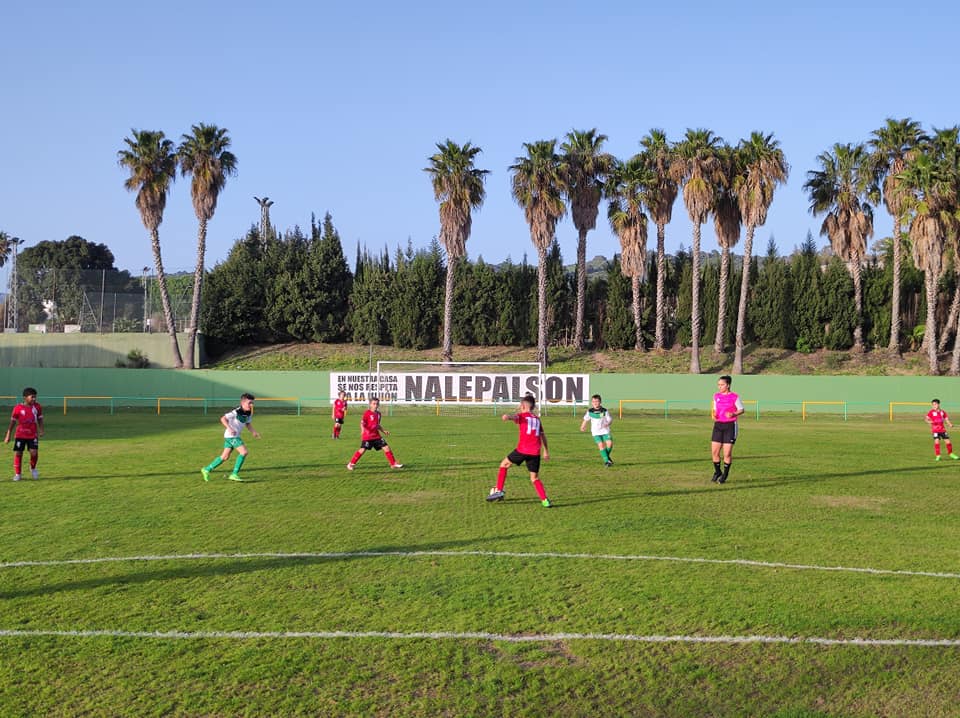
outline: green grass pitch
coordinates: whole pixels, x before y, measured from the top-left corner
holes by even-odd
[[[552,455],[541,474],[555,509],[542,509],[522,467],[510,469],[505,503],[485,503],[499,461],[515,445],[516,428],[489,415],[439,417],[414,413],[384,418],[402,471],[390,471],[382,454],[369,451],[352,474],[344,466],[358,444],[358,411],[351,412],[342,440],[332,441],[327,416],[259,412],[242,483],[226,481],[232,459],[205,484],[198,469],[220,451],[221,431],[216,416],[71,410],[67,417],[49,411],[38,480],[13,483],[9,445],[0,470],[0,716],[722,716],[948,716],[960,712],[960,463],[935,462],[927,427],[917,418],[843,420],[820,414],[803,424],[796,415],[744,420],[729,484],[710,483],[709,419],[636,417],[613,423],[615,468],[605,469],[578,418],[555,412],[544,417]],[[686,642],[692,637],[722,636],[953,641],[955,645]],[[877,574],[728,562],[684,562],[651,556],[889,570]],[[12,566],[15,562],[166,555],[160,560]],[[659,643],[628,639],[654,636],[677,638]]]

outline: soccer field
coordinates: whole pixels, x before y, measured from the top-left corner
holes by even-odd
[[[542,509],[522,467],[510,469],[504,503],[484,502],[500,460],[516,443],[516,427],[493,416],[385,416],[392,447],[405,469],[391,472],[382,454],[368,451],[353,473],[343,468],[359,441],[355,409],[339,442],[330,439],[328,417],[258,413],[242,484],[225,480],[233,458],[204,483],[198,469],[220,451],[222,431],[216,416],[72,411],[65,417],[49,411],[40,462],[42,480],[13,483],[9,445],[3,459],[0,495],[0,716],[188,716],[622,716],[626,715],[943,716],[960,713],[960,461],[937,462],[923,421],[780,417],[743,420],[729,484],[711,484],[708,418],[629,418],[613,424],[615,468],[605,469],[577,417],[552,412],[544,418],[552,455],[540,473],[555,508]]]

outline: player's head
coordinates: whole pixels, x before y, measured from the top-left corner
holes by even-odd
[[[594,408],[600,408],[602,400],[601,395],[597,394],[593,394],[591,398],[591,403]]]
[[[536,405],[536,401],[535,397],[531,394],[526,394],[521,400],[521,407],[526,411],[530,412],[534,411]]]
[[[37,397],[37,390],[32,387],[25,387],[22,393],[23,398],[26,404],[31,404],[35,402]]]
[[[718,389],[722,392],[728,391],[730,389],[732,382],[732,377],[729,375],[724,375],[719,377],[718,382]]]
[[[253,404],[255,400],[255,396],[249,393],[242,393],[240,400],[240,405],[245,411],[249,411]]]
[[[375,411],[379,408],[380,401],[378,397],[372,396],[369,400],[369,405],[370,409]]]
[[[931,400],[932,407],[935,409],[938,409],[940,405],[940,401],[937,397]]]
[[[342,390],[338,392],[338,397],[342,400],[344,400],[346,397],[346,392]]]

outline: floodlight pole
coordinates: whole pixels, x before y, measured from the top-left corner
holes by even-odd
[[[16,237],[9,239],[12,247],[11,258],[10,293],[7,300],[7,313],[5,329],[11,329],[15,332],[18,331],[18,317],[19,313],[18,306],[18,275],[17,266],[18,246],[24,241]]]
[[[148,277],[149,267],[144,267],[142,271],[142,282],[144,293],[143,322],[143,326],[142,328],[144,333],[149,333],[149,312],[148,289]]]

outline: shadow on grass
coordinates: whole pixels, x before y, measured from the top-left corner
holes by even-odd
[[[131,573],[68,581],[0,592],[0,600],[51,595],[68,591],[94,590],[111,586],[122,586],[160,581],[228,576],[293,567],[382,558],[376,555],[330,555],[326,556],[295,556],[259,557],[247,559],[231,558],[190,559],[188,564],[178,567],[140,571]],[[419,551],[436,551],[464,547],[474,547],[485,542],[499,542],[527,538],[533,534],[513,534],[511,535],[426,543],[418,545],[378,546],[355,549],[355,553],[387,553],[392,552],[413,553]],[[62,568],[89,569],[88,565],[66,565]]]

